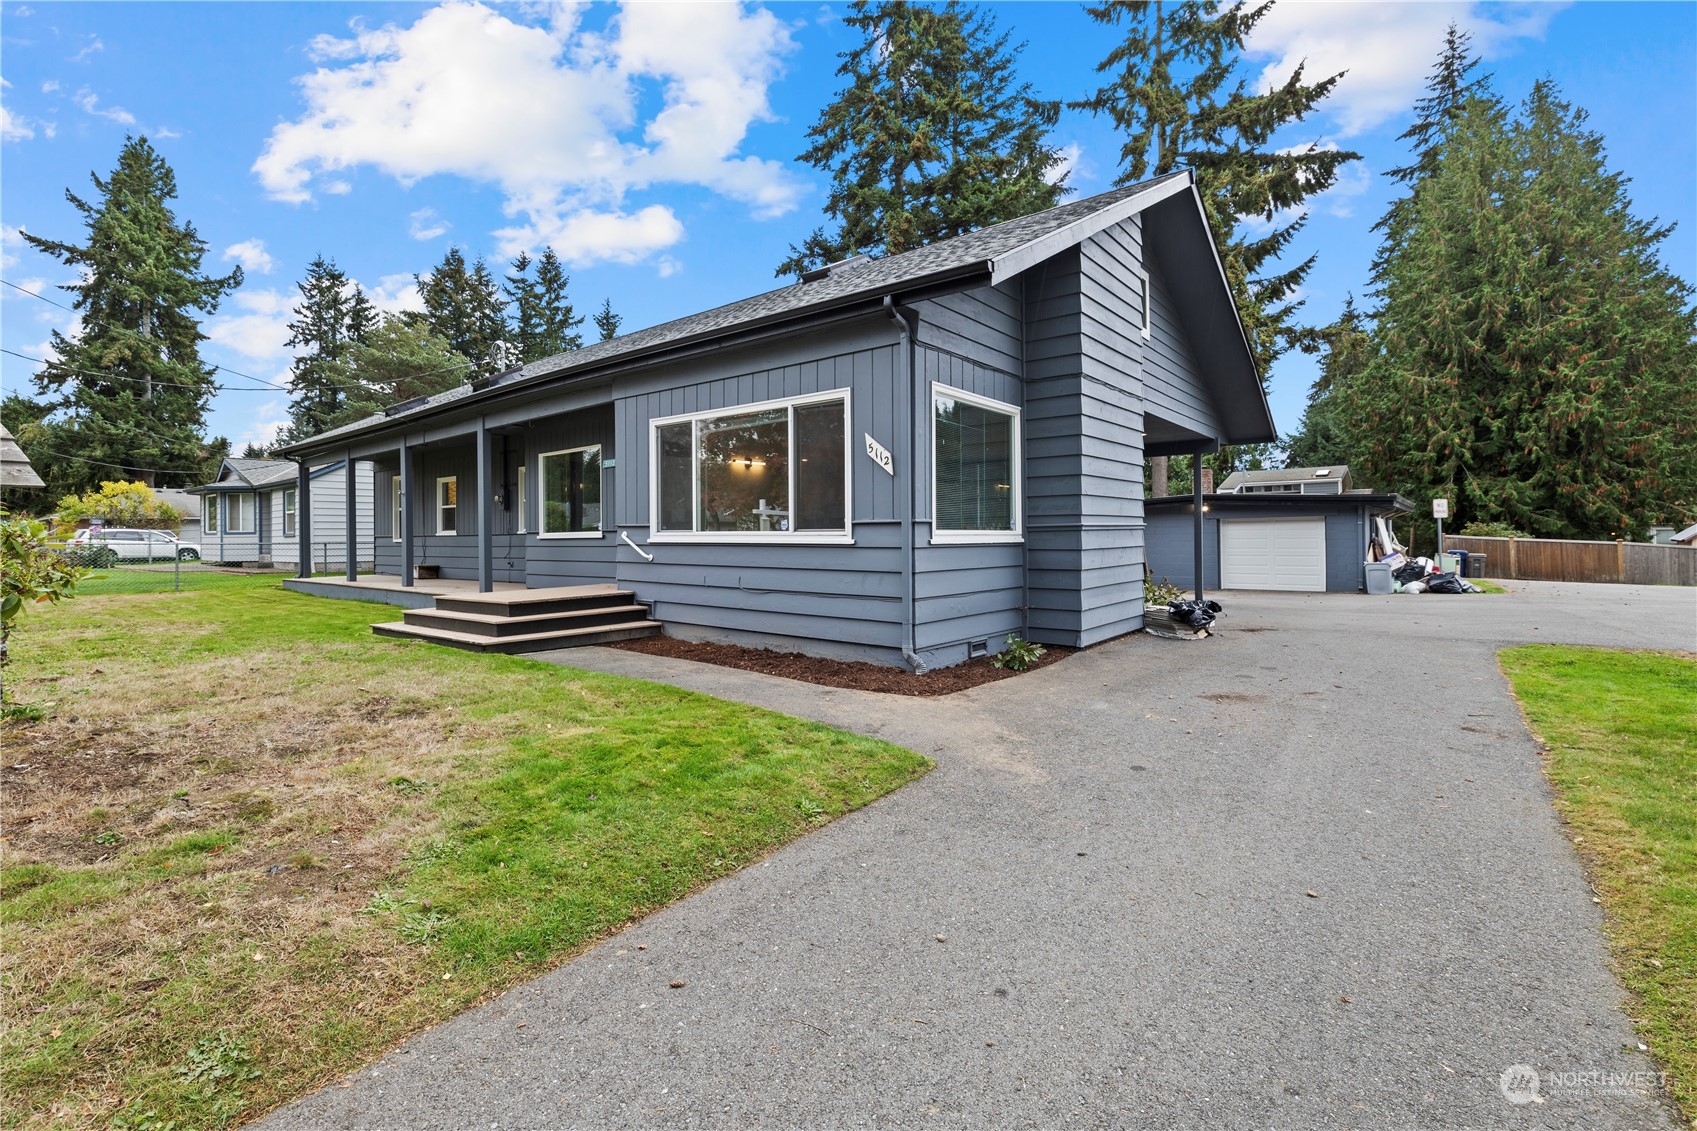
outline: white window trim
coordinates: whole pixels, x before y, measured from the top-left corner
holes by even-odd
[[[539,496],[538,527],[537,536],[539,540],[578,539],[595,539],[605,537],[607,532],[603,526],[591,531],[575,531],[547,532],[541,519],[548,500]],[[542,472],[543,461],[553,457],[570,455],[591,450],[600,452],[604,446],[600,444],[589,444],[576,447],[538,454],[539,482],[545,482],[545,476]],[[603,473],[602,479],[603,509],[606,505],[604,495],[605,482]]]
[[[457,476],[437,477],[436,482],[434,514],[435,535],[440,536],[457,536],[459,506],[457,502]],[[442,530],[442,511],[445,505],[443,501],[443,484],[451,483],[455,484],[454,529]]]
[[[1146,270],[1138,269],[1134,273],[1141,283],[1141,336],[1146,340],[1150,340],[1152,336],[1152,305],[1150,276]]]
[[[929,402],[931,431],[931,535],[929,541],[933,544],[986,544],[1023,542],[1023,442],[1022,413],[1018,407],[938,382],[932,382]],[[940,395],[1012,416],[1013,428],[1010,474],[1015,528],[1010,531],[942,531],[937,528],[937,419],[936,402]]]
[[[399,544],[402,540],[403,513],[402,515],[403,495],[401,478],[398,472],[391,481],[392,488],[391,497],[392,542]]]
[[[257,534],[258,505],[254,492],[233,492],[225,495],[226,503],[222,529],[225,534]],[[236,526],[231,520],[229,503],[245,496],[253,501],[249,514],[250,525],[243,527]],[[238,504],[235,509],[239,513],[242,508]]]
[[[280,494],[282,538],[298,537],[298,488],[286,488]],[[289,504],[291,494],[296,496],[296,506],[292,508]]]
[[[202,530],[204,534],[221,534],[222,526],[220,510],[221,506],[221,496],[217,494],[203,495]]]
[[[517,466],[517,481],[516,485],[517,505],[517,523],[515,533],[520,534],[528,534],[528,499],[527,464],[522,462]]]
[[[649,422],[649,543],[685,543],[813,545],[853,545],[853,488],[854,446],[850,441],[853,419],[851,390],[845,387],[791,397],[733,405],[684,414],[652,418]],[[844,430],[843,474],[844,478],[844,529],[840,531],[661,531],[659,527],[659,453],[658,430],[665,426],[730,415],[740,415],[834,401],[842,403]],[[692,464],[691,520],[699,521],[699,469]],[[794,499],[794,479],[799,461],[790,459],[790,498]],[[790,411],[792,458],[794,454],[794,411]]]

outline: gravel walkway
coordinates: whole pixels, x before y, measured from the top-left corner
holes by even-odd
[[[938,759],[930,776],[650,919],[564,967],[416,1039],[349,1080],[273,1114],[262,1128],[833,1127],[1673,1127],[1605,966],[1600,915],[1552,810],[1536,752],[1493,658],[1500,644],[1532,640],[1697,649],[1697,594],[1684,590],[1518,583],[1513,594],[1483,598],[1229,594],[1223,635],[1203,643],[1127,637],[1026,677],[932,701],[823,689],[771,677],[600,648],[545,655],[561,663],[654,678],[884,736]],[[1498,1081],[1516,1063],[1541,1072],[1539,1103],[1508,1103]]]

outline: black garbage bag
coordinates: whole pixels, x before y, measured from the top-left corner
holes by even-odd
[[[1189,600],[1187,601],[1171,601],[1168,606],[1172,613],[1173,619],[1196,628],[1204,628],[1213,624],[1217,615],[1224,610],[1218,602],[1211,600],[1200,601]]]
[[[1422,580],[1428,576],[1428,572],[1425,566],[1416,561],[1409,561],[1393,571],[1392,575],[1395,581],[1405,584],[1415,581]]]
[[[1441,594],[1458,594],[1466,592],[1464,584],[1456,573],[1440,573],[1430,575],[1427,579],[1427,592]]]

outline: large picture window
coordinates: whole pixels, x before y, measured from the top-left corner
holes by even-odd
[[[436,514],[437,518],[436,533],[440,535],[451,535],[457,533],[457,477],[445,477],[436,479]]]
[[[846,443],[848,404],[846,392],[835,392],[653,422],[654,530],[659,538],[700,536],[716,540],[817,539],[847,540],[849,533],[849,473]]]
[[[940,540],[1013,540],[1020,537],[1019,444],[1019,410],[1012,406],[939,385],[933,385],[934,538]]]
[[[601,534],[602,492],[602,459],[599,445],[543,454],[540,458],[541,511],[539,532],[542,537],[593,536]]]

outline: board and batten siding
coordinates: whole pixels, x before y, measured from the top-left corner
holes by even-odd
[[[617,455],[614,406],[605,405],[577,412],[537,419],[522,433],[522,446],[527,464],[528,513],[525,524],[528,534],[512,537],[521,545],[523,580],[529,588],[611,583],[615,580],[617,527],[613,513],[621,467]],[[613,460],[613,467],[603,467],[601,536],[579,538],[539,538],[541,502],[540,456],[545,453],[600,445],[603,463]],[[505,516],[508,530],[516,529],[517,511]],[[509,481],[509,499],[516,490],[516,467]]]
[[[815,337],[813,343],[839,352],[797,359],[794,342],[787,351],[743,351],[689,368],[659,367],[615,389],[619,450],[631,454],[619,467],[617,505],[620,526],[654,558],[647,562],[627,546],[618,547],[618,581],[651,605],[669,634],[691,639],[724,639],[888,663],[902,644],[903,569],[896,499],[912,471],[898,454],[896,477],[880,469],[864,454],[864,435],[870,434],[893,452],[899,452],[898,350],[894,326],[871,318],[860,326]],[[848,390],[852,414],[846,439],[851,459],[851,545],[766,544],[649,541],[652,420],[837,390]],[[766,365],[738,370],[752,361]]]

